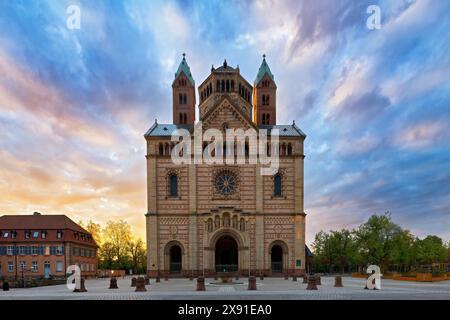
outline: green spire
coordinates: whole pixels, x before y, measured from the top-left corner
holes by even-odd
[[[180,64],[176,73],[175,74],[175,79],[183,72],[185,75],[189,80],[193,86],[195,86],[195,82],[190,71],[190,68],[187,63],[185,58],[186,54],[184,52],[183,54],[183,58]]]
[[[255,81],[255,85],[256,87],[265,75],[266,73],[273,81],[274,79],[274,77],[267,63],[265,58],[266,56],[267,55],[263,54],[263,61],[258,71],[257,77],[256,77]]]

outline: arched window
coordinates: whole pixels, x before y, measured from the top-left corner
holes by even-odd
[[[183,117],[182,113],[179,113],[179,123],[182,124],[183,122]]]
[[[292,151],[292,145],[293,144],[289,143],[287,149],[287,153],[290,157],[292,154],[293,149]]]
[[[225,90],[225,82],[223,79],[221,82],[221,92],[224,92]]]
[[[212,92],[212,83],[210,83],[209,86],[209,94],[213,93]]]
[[[187,104],[187,96],[185,93],[183,96],[183,104]]]
[[[231,80],[231,91],[234,92],[234,80]]]
[[[274,196],[281,196],[282,194],[282,178],[280,174],[278,172],[274,177]]]
[[[269,125],[270,123],[270,114],[266,114],[266,124]]]
[[[226,80],[226,92],[229,92],[230,90],[230,84],[229,80]]]
[[[219,92],[220,90],[220,82],[218,79],[216,82],[216,92]]]
[[[179,94],[179,104],[182,104],[183,102],[183,96],[180,92]]]
[[[166,143],[165,146],[165,155],[170,155],[170,147],[168,143]]]
[[[169,178],[170,187],[169,188],[170,196],[173,197],[177,197],[178,195],[178,178],[176,174],[171,174]]]
[[[270,96],[268,95],[266,95],[266,105],[268,106],[270,103]]]
[[[239,230],[242,232],[246,231],[245,230],[245,222],[244,218],[241,218],[239,224]]]
[[[219,216],[215,216],[215,220],[214,225],[215,229],[221,228],[220,227],[220,218]]]
[[[286,145],[284,142],[281,147],[281,155],[284,156],[286,155]]]
[[[164,148],[163,143],[159,143],[159,155],[164,155]]]
[[[187,124],[187,115],[188,114],[184,113],[183,118],[183,123],[186,124]]]
[[[212,232],[213,230],[213,221],[210,217],[207,222],[207,230],[208,232]]]
[[[205,100],[204,99],[204,96],[202,91],[201,96],[201,101]]]
[[[265,125],[266,123],[266,114],[263,113],[262,116],[262,124]]]

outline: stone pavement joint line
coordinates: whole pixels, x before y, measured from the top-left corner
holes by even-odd
[[[146,286],[148,292],[136,292],[129,285],[130,281],[129,277],[118,279],[119,289],[109,290],[109,279],[98,279],[86,280],[87,293],[74,293],[64,285],[30,288],[13,288],[9,291],[0,291],[0,300],[127,300],[176,300],[180,299],[187,300],[233,299],[246,300],[256,299],[267,300],[356,300],[405,299],[416,300],[420,299],[437,300],[450,300],[450,281],[431,283],[422,283],[386,280],[382,280],[382,290],[377,291],[371,290],[364,290],[365,279],[343,277],[343,288],[334,288],[334,277],[328,277],[322,276],[322,282],[317,291],[306,291],[306,285],[300,282],[286,281],[282,278],[267,278],[257,283],[258,291],[247,291],[247,285],[238,284],[234,285],[212,285],[213,279],[205,279],[206,291],[195,291],[196,283],[187,279],[170,279],[170,281],[157,283],[151,278],[151,286]]]

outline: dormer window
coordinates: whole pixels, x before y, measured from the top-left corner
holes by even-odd
[[[57,239],[61,239],[63,234],[64,233],[60,230],[58,230],[56,234],[57,238]]]
[[[25,231],[25,238],[28,239],[30,238],[31,234],[31,232],[29,231]]]
[[[9,236],[9,232],[4,232],[3,234],[3,238],[8,238]]]
[[[34,231],[33,234],[33,238],[38,238],[39,236],[39,232],[38,231]]]
[[[47,233],[47,231],[42,231],[41,233],[41,237],[42,239],[46,239]]]
[[[17,235],[17,232],[15,231],[11,231],[11,237],[12,239],[16,239]]]

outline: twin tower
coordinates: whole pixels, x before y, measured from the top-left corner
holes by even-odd
[[[200,121],[206,116],[216,102],[226,96],[233,100],[256,126],[269,125],[276,125],[276,93],[277,87],[274,80],[274,77],[263,54],[263,60],[258,72],[253,86],[240,74],[239,65],[235,68],[228,65],[226,59],[220,68],[211,67],[211,73],[202,83],[198,88],[198,95],[200,99],[199,108]],[[192,75],[184,53],[182,60],[175,75],[175,79],[172,85],[173,93],[173,123],[177,125],[191,125],[195,123],[195,107],[196,103],[195,86],[195,82]]]

